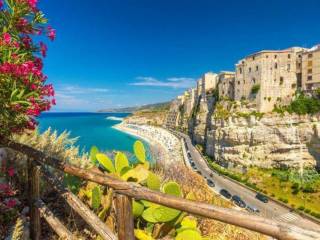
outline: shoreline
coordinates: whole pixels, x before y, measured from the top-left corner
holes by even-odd
[[[150,149],[153,159],[157,165],[161,165],[166,168],[177,161],[183,163],[182,147],[179,139],[169,132],[163,128],[146,125],[128,124],[123,121],[122,122],[111,127],[117,130],[133,136],[139,138],[143,140],[149,144]]]

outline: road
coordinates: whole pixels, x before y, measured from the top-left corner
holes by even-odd
[[[311,229],[319,230],[320,225],[293,212],[279,204],[273,201],[269,201],[268,203],[264,203],[255,198],[256,192],[250,190],[237,183],[236,183],[225,177],[217,173],[209,168],[205,159],[201,155],[198,151],[193,145],[188,135],[182,133],[174,132],[178,135],[184,139],[188,150],[189,150],[192,159],[195,164],[196,168],[201,172],[202,176],[212,180],[215,184],[214,191],[218,193],[221,189],[225,189],[229,191],[232,195],[237,195],[241,197],[247,205],[253,206],[259,209],[260,211],[259,215],[276,220],[276,221],[289,223],[301,227]]]

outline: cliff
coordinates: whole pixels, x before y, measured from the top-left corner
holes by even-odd
[[[261,118],[253,115],[246,117],[230,117],[226,120],[220,119],[213,119],[211,124],[213,128],[207,132],[206,153],[211,156],[214,156],[217,161],[224,162],[230,162],[245,165],[254,165],[262,167],[281,167],[285,166],[294,167],[298,167],[302,166],[307,167],[315,166],[320,164],[320,115],[312,116],[307,115],[303,116],[287,114],[283,116],[274,113],[270,113]]]

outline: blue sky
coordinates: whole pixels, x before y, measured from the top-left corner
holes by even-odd
[[[57,40],[49,45],[48,55],[45,61],[45,71],[56,90],[58,103],[53,111],[94,111],[102,108],[132,106],[165,101],[172,99],[186,89],[195,85],[195,80],[207,71],[233,70],[236,61],[251,53],[265,49],[281,49],[293,46],[310,47],[320,42],[320,31],[319,22],[320,0],[250,0],[246,1],[228,0],[223,1],[203,0],[96,0],[89,1],[81,0],[50,1],[41,0],[39,5],[49,19],[53,27],[57,29]]]

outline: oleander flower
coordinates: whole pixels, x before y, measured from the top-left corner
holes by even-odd
[[[46,57],[47,50],[47,46],[42,42],[40,42],[40,50],[43,57]]]
[[[6,44],[10,44],[11,42],[11,35],[9,33],[5,32],[4,34],[3,32],[3,39]]]
[[[43,63],[42,59],[46,57],[48,49],[44,42],[39,42],[34,35],[46,36],[53,41],[56,37],[56,30],[50,26],[46,26],[47,20],[42,12],[37,9],[38,0],[22,0],[6,1],[0,0],[0,21],[5,26],[1,26],[0,35],[0,76],[1,80],[0,93],[0,135],[10,136],[13,133],[20,133],[28,129],[32,130],[36,128],[37,124],[35,117],[39,116],[41,112],[50,110],[51,106],[55,105],[54,92],[53,86],[44,84],[48,77],[43,72]]]
[[[51,41],[54,41],[56,37],[56,30],[54,29],[50,26],[48,26],[47,30],[48,28],[48,34],[47,35]]]

